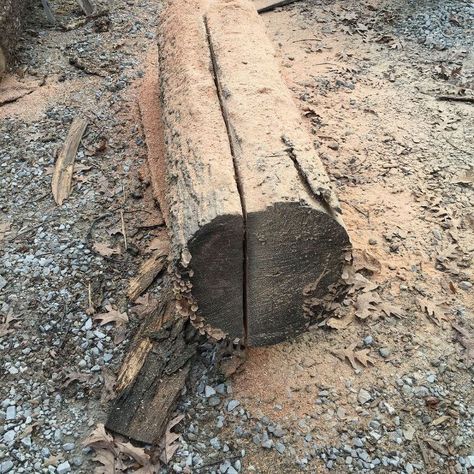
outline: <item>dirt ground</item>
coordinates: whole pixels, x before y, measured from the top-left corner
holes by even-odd
[[[335,0],[307,0],[262,15],[288,85],[314,138],[314,145],[338,193],[354,248],[354,270],[345,276],[350,288],[346,300],[294,341],[267,348],[251,349],[237,374],[226,378],[207,360],[180,402],[179,447],[170,463],[145,472],[255,472],[259,473],[328,472],[468,473],[474,470],[474,341],[472,256],[474,252],[474,115],[472,103],[437,99],[453,95],[474,97],[474,8],[469,1]],[[33,9],[20,50],[18,68],[0,84],[0,338],[2,381],[0,388],[0,472],[90,473],[97,467],[91,450],[81,443],[91,430],[105,419],[116,372],[144,311],[126,300],[126,286],[165,228],[143,167],[147,154],[138,99],[154,92],[155,36],[158,2],[107,1],[108,14],[82,24],[83,16],[73,0],[52,2],[61,25],[49,26],[39,4]],[[76,161],[73,192],[64,205],[57,208],[51,196],[51,172],[73,117],[84,116],[90,122]],[[127,314],[128,323],[100,325],[100,314]],[[133,457],[120,472],[132,472],[145,462]],[[159,299],[160,279],[148,293]],[[151,126],[152,112],[144,110],[145,128]]]

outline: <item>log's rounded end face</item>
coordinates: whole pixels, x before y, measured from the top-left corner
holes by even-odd
[[[346,253],[351,247],[350,240],[345,228],[330,215],[321,210],[293,202],[291,203],[279,203],[261,212],[247,214],[247,226],[248,230],[247,251],[248,264],[247,273],[249,284],[247,291],[248,299],[248,330],[247,341],[250,346],[263,346],[281,342],[303,331],[310,322],[304,308],[310,298],[316,301],[326,296],[331,285],[339,283],[345,262]]]
[[[244,317],[243,313],[244,303],[244,291],[243,287],[244,277],[244,250],[243,246],[244,238],[244,226],[242,216],[238,215],[225,215],[218,217],[200,229],[188,245],[192,258],[189,266],[193,271],[191,282],[193,286],[192,293],[199,307],[199,312],[207,324],[221,330],[231,338],[244,338]]]

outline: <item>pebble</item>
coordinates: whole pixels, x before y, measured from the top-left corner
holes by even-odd
[[[379,349],[379,353],[382,357],[386,358],[389,357],[391,353],[390,349],[386,348],[381,348]]]
[[[357,398],[360,404],[364,404],[373,399],[370,393],[366,390],[362,388],[359,391]]]
[[[365,337],[363,341],[366,346],[371,346],[374,342],[373,337],[369,335],[370,336]]]
[[[237,400],[230,400],[227,405],[227,411],[230,412],[231,412],[240,405],[240,402]]]
[[[14,406],[9,406],[6,411],[6,415],[5,419],[8,421],[10,420],[14,420],[16,417],[16,407]]]
[[[281,454],[283,454],[284,453],[286,448],[284,444],[282,442],[278,441],[275,444],[275,449]]]
[[[10,430],[6,432],[5,432],[3,436],[3,442],[8,445],[9,444],[13,442],[15,440],[16,434],[14,430]]]
[[[12,469],[14,465],[12,461],[10,460],[9,460],[2,462],[0,465],[0,474],[4,474],[8,473]]]
[[[215,389],[210,386],[207,385],[205,388],[205,396],[206,398],[210,398],[212,396],[216,395],[216,393]]]
[[[70,472],[71,472],[71,467],[68,461],[65,461],[57,466],[56,471],[57,469],[57,474],[66,474]]]

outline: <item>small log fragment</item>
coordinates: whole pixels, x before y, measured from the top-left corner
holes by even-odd
[[[80,144],[83,135],[87,127],[88,123],[86,120],[76,117],[73,121],[62,149],[55,164],[52,180],[52,191],[54,199],[58,205],[62,205],[65,199],[69,197],[71,190],[72,179],[74,168],[74,164],[78,148]]]
[[[30,3],[29,0],[0,0],[0,79],[2,78],[13,58],[20,33],[22,24],[27,7]]]
[[[169,294],[142,326],[136,337],[119,373],[115,389],[118,394],[111,406],[106,424],[106,428],[138,441],[150,444],[158,444],[164,433],[170,417],[175,408],[181,392],[185,386],[189,375],[192,361],[196,353],[197,343],[192,341],[190,335],[194,334],[188,321],[177,315],[174,301]]]
[[[339,282],[350,245],[349,237],[340,217],[340,207],[324,168],[315,151],[312,142],[289,90],[282,80],[275,57],[275,52],[252,2],[245,0],[215,0],[205,14],[216,82],[237,170],[238,185],[244,202],[244,217],[246,224],[246,272],[247,340],[250,345],[265,345],[280,342],[302,331],[309,322],[307,306],[326,297],[331,288]]]
[[[188,276],[192,287],[192,293],[207,323],[222,330],[232,338],[243,338],[243,222],[241,201],[235,178],[234,166],[226,129],[221,113],[219,100],[211,72],[212,65],[200,0],[169,1],[161,11],[158,42],[159,48],[159,89],[164,149],[164,161],[150,164],[153,176],[163,175],[166,189],[156,192],[164,195],[161,204],[171,237],[171,258],[178,266],[182,277]]]

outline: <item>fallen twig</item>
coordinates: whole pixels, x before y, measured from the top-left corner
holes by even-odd
[[[437,100],[442,101],[454,101],[470,103],[474,103],[474,97],[470,97],[453,95],[445,95],[441,96],[437,96]]]
[[[285,6],[296,2],[300,0],[281,0],[276,2],[275,2],[260,8],[256,10],[259,14],[268,12],[273,10],[279,7]]]

